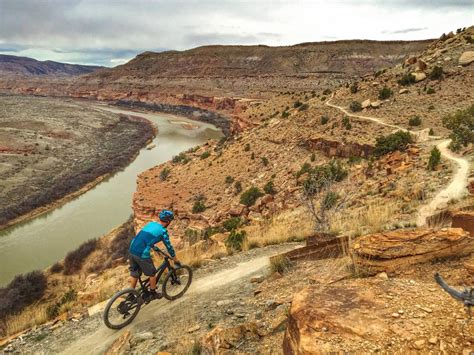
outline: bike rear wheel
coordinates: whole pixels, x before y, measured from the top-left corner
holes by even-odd
[[[184,295],[184,294],[188,289],[192,281],[193,274],[192,270],[189,266],[183,265],[175,269],[170,269],[164,280],[163,287],[163,294],[166,299],[170,300],[174,300]]]
[[[131,323],[138,313],[141,307],[142,303],[141,297],[136,289],[129,288],[118,292],[113,296],[107,304],[103,315],[103,319],[106,326],[111,329],[120,329]]]

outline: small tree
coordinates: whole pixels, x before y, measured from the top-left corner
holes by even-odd
[[[376,143],[374,153],[377,156],[381,156],[388,153],[398,150],[403,151],[407,148],[408,144],[412,143],[412,139],[410,133],[402,131],[397,131],[397,132],[390,134],[386,136],[383,136],[376,138]]]
[[[358,92],[358,85],[357,83],[353,83],[350,87],[350,91],[353,95],[354,94]]]
[[[246,205],[246,206],[250,206],[254,205],[256,201],[259,197],[263,196],[263,193],[257,188],[259,187],[252,187],[248,189],[243,193],[242,194],[240,199],[240,203]]]
[[[474,143],[474,104],[469,107],[463,110],[458,110],[453,114],[443,117],[442,121],[444,126],[452,131],[449,137],[452,139],[450,146],[451,149],[455,151],[459,151],[462,146],[467,146],[471,143]]]
[[[442,79],[443,75],[443,68],[439,66],[435,66],[432,70],[429,75],[429,78],[432,80],[438,80]]]
[[[350,110],[353,112],[358,112],[362,110],[362,106],[360,102],[356,101],[353,101],[350,105]]]
[[[270,194],[272,195],[276,194],[277,191],[275,189],[274,184],[272,180],[271,180],[267,182],[263,189],[266,194]]]
[[[436,166],[440,163],[441,159],[441,153],[437,147],[433,147],[433,148],[431,151],[431,152],[427,168],[431,171],[435,170]]]
[[[410,73],[406,73],[401,77],[402,78],[398,80],[398,84],[402,85],[403,86],[407,86],[412,84],[416,82],[415,77],[415,76]]]
[[[345,129],[350,130],[352,127],[350,120],[348,116],[344,116],[342,120],[342,125],[343,125]]]
[[[379,93],[379,99],[384,100],[389,98],[393,95],[393,91],[389,88],[385,86],[385,87],[380,90]]]
[[[421,125],[421,118],[418,116],[414,116],[410,118],[408,123],[410,127],[411,126],[417,126]]]

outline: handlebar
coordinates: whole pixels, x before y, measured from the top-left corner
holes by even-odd
[[[166,259],[174,259],[170,255],[159,248],[158,247],[154,247],[153,249],[156,253],[160,254]],[[181,267],[181,263],[177,261],[175,262],[176,266]]]
[[[474,289],[472,288],[467,288],[463,291],[462,292],[452,288],[446,283],[439,273],[436,273],[434,277],[435,277],[436,282],[449,294],[454,298],[459,301],[463,303],[465,306],[469,308],[474,306]]]

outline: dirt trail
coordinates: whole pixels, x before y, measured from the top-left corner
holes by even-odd
[[[275,254],[277,250],[287,250],[297,247],[293,244],[277,248],[262,249],[259,254],[264,254],[242,262],[238,262],[236,266],[231,268],[216,272],[195,280],[187,294],[180,299],[172,302],[165,301],[153,302],[142,309],[137,317],[132,324],[119,331],[111,330],[105,327],[102,322],[89,334],[85,334],[72,343],[68,344],[66,348],[61,349],[59,353],[70,354],[91,354],[104,353],[117,338],[127,330],[131,330],[132,333],[149,330],[162,322],[166,324],[164,317],[175,316],[179,316],[175,313],[185,309],[184,304],[188,305],[193,302],[193,296],[203,294],[212,290],[215,295],[221,290],[229,289],[231,285],[235,286],[242,280],[243,283],[248,284],[248,278],[254,274],[261,274],[269,267],[269,256]],[[204,302],[205,296],[201,302]]]
[[[436,210],[443,207],[451,200],[463,197],[467,192],[466,188],[468,181],[470,167],[470,163],[466,158],[458,156],[451,152],[448,147],[452,139],[446,139],[437,144],[437,148],[440,150],[442,157],[456,163],[457,169],[449,185],[438,193],[430,202],[419,209],[416,222],[418,226],[423,226],[426,222],[426,218],[434,214]],[[338,109],[347,115],[353,117],[372,121],[379,124],[399,130],[407,132],[408,130],[400,126],[389,124],[378,118],[374,117],[359,115],[348,112],[345,108],[329,103],[333,97],[332,95],[325,103],[327,106]],[[409,131],[416,136],[422,137],[421,131],[417,132]],[[432,140],[440,137],[431,137]]]

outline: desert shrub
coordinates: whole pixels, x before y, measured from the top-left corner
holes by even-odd
[[[324,94],[326,96],[331,94],[331,90],[328,88],[329,89],[325,89],[323,92],[323,96]]]
[[[63,273],[66,275],[70,275],[80,270],[84,261],[92,252],[96,250],[98,243],[98,239],[90,239],[82,244],[76,249],[68,253],[65,258],[64,263],[64,268]]]
[[[225,183],[230,185],[231,184],[234,182],[234,178],[231,176],[227,176],[225,179]]]
[[[335,206],[336,203],[340,197],[336,192],[332,191],[328,191],[324,196],[321,203],[322,203],[322,208],[328,210]]]
[[[192,208],[192,213],[200,213],[206,210],[207,208],[205,205],[204,200],[206,199],[202,196],[198,196],[195,201]]]
[[[46,312],[49,320],[56,317],[60,315],[61,306],[65,304],[76,300],[77,296],[77,294],[75,290],[74,289],[70,289],[62,296],[60,300],[52,304],[47,307]]]
[[[350,130],[352,127],[350,120],[348,116],[344,116],[342,120],[342,124],[345,129]]]
[[[262,163],[264,166],[268,166],[269,162],[268,158],[264,157],[261,158]]]
[[[321,117],[320,122],[323,126],[324,125],[329,121],[329,117],[325,115],[324,115],[322,116]]]
[[[186,155],[187,154],[183,152],[176,156],[173,156],[172,161],[174,163],[180,163],[184,164],[188,163],[191,159]]]
[[[421,125],[421,118],[418,116],[414,116],[410,118],[408,122],[409,126],[417,126]]]
[[[358,112],[362,110],[362,106],[360,102],[356,101],[353,101],[350,105],[349,107],[352,112]]]
[[[277,193],[276,188],[275,190],[274,184],[272,180],[269,180],[265,185],[263,189],[266,194],[271,194],[273,195]]]
[[[111,252],[110,256],[110,260],[115,260],[122,257],[125,258],[128,256],[128,251],[131,240],[135,237],[135,232],[133,222],[133,217],[131,216],[128,221],[123,224],[113,240],[113,245],[114,247]]]
[[[244,148],[244,151],[247,151],[245,152],[250,151],[250,145],[251,144],[247,143]]]
[[[246,238],[246,232],[244,231],[237,232],[236,230],[232,230],[230,234],[225,241],[225,243],[226,247],[230,250],[241,251],[242,249],[243,243],[245,242]]]
[[[333,160],[329,162],[329,163],[315,167],[310,171],[308,179],[303,182],[303,187],[304,191],[307,196],[311,196],[315,194],[322,189],[325,185],[330,184],[334,182],[339,182],[343,180],[347,177],[348,173],[346,169],[341,165],[339,161]]]
[[[283,118],[288,118],[290,114],[288,111],[284,111],[284,113],[283,111],[281,115],[282,117]]]
[[[234,184],[234,187],[236,194],[240,193],[242,190],[242,185],[240,181],[236,181]]]
[[[388,153],[398,150],[403,151],[407,148],[408,144],[412,143],[412,139],[410,133],[402,131],[398,131],[386,136],[377,137],[374,152],[375,156],[381,156]]]
[[[441,153],[437,147],[433,147],[432,151],[431,149],[430,157],[428,163],[428,167],[427,165],[428,170],[433,171],[440,162],[441,160]]]
[[[253,151],[250,158],[252,159],[250,160],[253,160],[255,159],[255,154]]]
[[[402,85],[403,86],[407,86],[412,84],[415,83],[415,77],[410,73],[406,73],[401,77],[402,78],[398,80],[398,84]]]
[[[305,104],[300,105],[298,109],[300,111],[304,111],[308,109],[309,107],[309,105],[305,103]]]
[[[432,80],[438,80],[442,79],[443,73],[443,68],[439,66],[435,66],[429,74],[429,78]]]
[[[259,197],[263,196],[263,194],[260,190],[259,188],[254,186],[255,187],[251,187],[244,192],[242,194],[240,198],[240,203],[245,205],[248,206],[252,206],[256,201]]]
[[[240,227],[242,223],[242,221],[240,217],[231,217],[222,223],[223,228],[229,232],[234,230]]]
[[[162,169],[159,176],[161,181],[165,181],[168,177],[171,171],[168,167],[166,167]]]
[[[455,151],[459,151],[462,147],[474,142],[474,105],[471,106],[463,110],[459,110],[452,114],[447,116],[443,117],[442,121],[444,126],[452,131],[449,137],[452,139],[450,146],[451,149]]]
[[[273,273],[274,272],[278,272],[278,273],[282,274],[286,272],[292,268],[293,264],[285,255],[277,255],[279,256],[272,257],[270,260],[270,267]]]
[[[389,88],[385,86],[379,92],[379,99],[384,100],[389,98],[393,95],[393,91]]]
[[[209,157],[210,156],[210,152],[208,151],[206,151],[202,153],[200,157],[201,159],[205,159]]]
[[[434,134],[434,132],[433,128],[430,128],[429,133],[430,136],[433,136]]]
[[[357,83],[353,83],[350,87],[350,91],[353,95],[354,94],[358,92],[358,85]]]
[[[428,94],[434,94],[436,92],[434,88],[430,87],[429,87],[426,92]]]
[[[298,99],[298,101],[294,102],[293,107],[296,108],[300,107],[302,105],[302,101],[301,103]]]
[[[52,273],[58,273],[62,271],[63,270],[63,266],[61,262],[56,262],[56,263],[52,265],[50,270],[51,270]]]
[[[35,271],[25,274],[17,275],[6,287],[0,288],[0,319],[3,319],[8,316],[22,311],[24,308],[37,301],[43,296],[47,286],[47,279],[42,271]]]
[[[312,153],[310,157],[310,161],[313,162],[317,159],[316,158],[315,153]]]
[[[308,163],[304,163],[298,172],[296,173],[296,177],[298,178],[304,174],[307,173],[311,172],[312,169],[310,164]]]
[[[463,37],[465,38],[463,39],[465,39],[467,43],[472,44],[474,43],[474,40],[471,35],[467,35]]]

